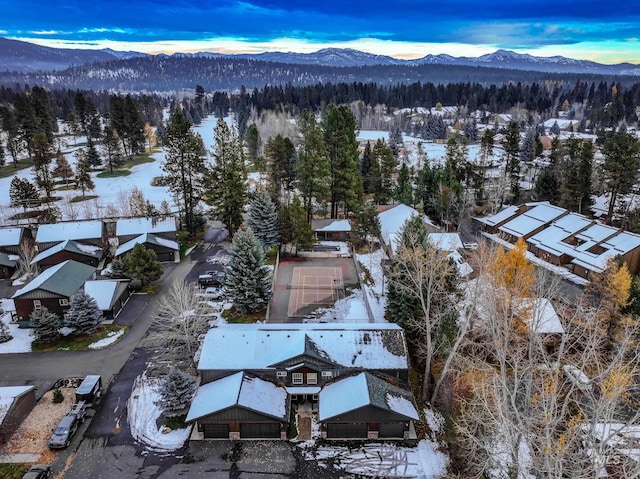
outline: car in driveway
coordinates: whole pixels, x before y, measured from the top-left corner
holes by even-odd
[[[22,477],[22,479],[47,479],[52,476],[52,472],[50,466],[46,464],[35,464],[27,470]]]
[[[70,443],[71,439],[78,429],[80,420],[75,414],[67,413],[60,421],[57,426],[53,431],[48,443],[48,447],[51,449],[62,449],[67,447]]]
[[[201,293],[197,293],[197,297],[198,296],[203,298],[216,300],[222,298],[224,294],[222,288],[218,287],[206,287]]]

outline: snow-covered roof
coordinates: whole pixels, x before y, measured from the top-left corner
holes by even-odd
[[[133,249],[138,244],[152,244],[178,251],[179,249],[179,245],[177,241],[170,240],[150,233],[146,233],[132,239],[129,241],[119,246],[116,251],[115,256],[119,256]]]
[[[51,224],[44,224],[39,226],[37,231],[36,238],[36,243],[45,243],[69,240],[75,240],[98,239],[102,237],[103,229],[103,222],[100,220],[92,220],[90,221],[83,221],[63,222]]]
[[[145,217],[141,218],[118,219],[116,223],[116,236],[140,235],[146,233],[159,233],[176,232],[177,230],[176,221],[174,217]]]
[[[0,425],[3,422],[6,415],[10,409],[14,402],[16,398],[33,389],[34,389],[34,386],[7,386],[5,387],[0,387]]]
[[[473,268],[465,261],[463,257],[460,253],[456,251],[452,251],[446,256],[453,260],[456,266],[459,277],[463,278],[467,276],[473,272]]]
[[[486,218],[475,218],[479,221],[490,226],[494,226],[515,216],[518,210],[518,206],[512,205],[505,208],[496,214],[490,217]]]
[[[398,325],[378,323],[374,324],[361,324],[302,323],[298,324],[238,324],[224,325],[211,330],[206,334],[201,353],[198,370],[263,370],[277,368],[279,364],[291,359],[306,356],[346,368],[363,369],[408,369],[408,363],[404,332]]]
[[[326,385],[320,393],[319,404],[319,420],[324,421],[335,417],[367,406],[371,406],[403,416],[408,419],[418,419],[418,413],[412,396],[410,392],[389,383],[384,380],[364,372],[354,376],[349,377]]]
[[[188,411],[186,421],[192,421],[221,411],[232,407],[237,406],[283,421],[288,421],[287,402],[287,393],[285,389],[267,381],[240,372],[209,383],[199,387]]]
[[[520,303],[521,308],[528,310],[524,320],[527,325],[533,332],[541,334],[564,334],[564,329],[556,312],[553,306],[549,300],[545,298],[536,298],[534,299],[523,299]]]
[[[539,228],[567,213],[567,210],[545,203],[547,204],[539,204],[531,209],[522,214],[517,216],[499,227],[500,231],[510,234],[516,237],[522,237],[527,235]]]
[[[313,231],[336,232],[351,232],[351,222],[347,219],[335,220],[329,220],[325,222],[323,221],[314,220],[314,228]],[[316,224],[319,226],[315,226]]]
[[[23,228],[0,228],[0,247],[15,246],[19,245],[21,239]]]
[[[35,264],[61,251],[66,251],[82,255],[100,259],[103,255],[103,250],[99,247],[91,245],[82,244],[72,240],[67,240],[43,251],[38,254],[32,259],[31,264]]]
[[[29,292],[39,289],[66,297],[70,297],[81,288],[85,281],[91,277],[97,269],[93,267],[71,260],[66,261],[47,269],[16,292],[11,298],[18,298]]]
[[[0,253],[0,265],[9,267],[13,268],[17,266],[16,265],[18,261],[19,260],[15,258],[15,255],[9,255],[5,253],[1,252]]]
[[[410,219],[417,215],[421,216],[424,220],[425,224],[433,227],[437,227],[428,216],[421,215],[418,211],[411,207],[403,204],[399,204],[389,209],[378,214],[381,228],[381,235],[384,241],[392,247],[392,250],[395,247],[397,234],[401,232],[406,222]]]
[[[463,244],[460,237],[459,233],[429,233],[428,238],[435,248],[445,251],[455,251],[463,248]]]
[[[107,311],[111,309],[117,297],[120,286],[124,283],[128,282],[128,280],[93,280],[89,281],[86,281],[84,285],[84,292],[95,299],[99,308],[103,311]]]

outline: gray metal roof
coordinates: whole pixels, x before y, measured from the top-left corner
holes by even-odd
[[[30,282],[16,292],[12,298],[19,298],[27,293],[37,290],[43,290],[66,297],[70,297],[82,287],[85,281],[89,279],[95,272],[96,268],[72,260],[68,260],[44,271]]]

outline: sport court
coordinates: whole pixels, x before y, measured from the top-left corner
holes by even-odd
[[[287,322],[297,322],[310,315],[319,308],[328,308],[333,307],[336,301],[345,297],[348,291],[359,286],[352,258],[281,258],[278,268],[270,309],[269,323]]]

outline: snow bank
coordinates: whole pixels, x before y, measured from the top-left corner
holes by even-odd
[[[134,383],[131,395],[128,402],[128,420],[133,438],[137,441],[147,446],[152,450],[161,452],[166,451],[172,451],[182,447],[190,435],[191,427],[171,431],[165,434],[157,425],[157,420],[161,415],[161,410],[155,403],[160,397],[158,392],[159,382],[143,375],[137,377]]]
[[[118,340],[125,332],[124,328],[120,330],[109,332],[106,337],[96,342],[92,343],[87,347],[90,349],[101,349],[106,347],[118,341]]]

